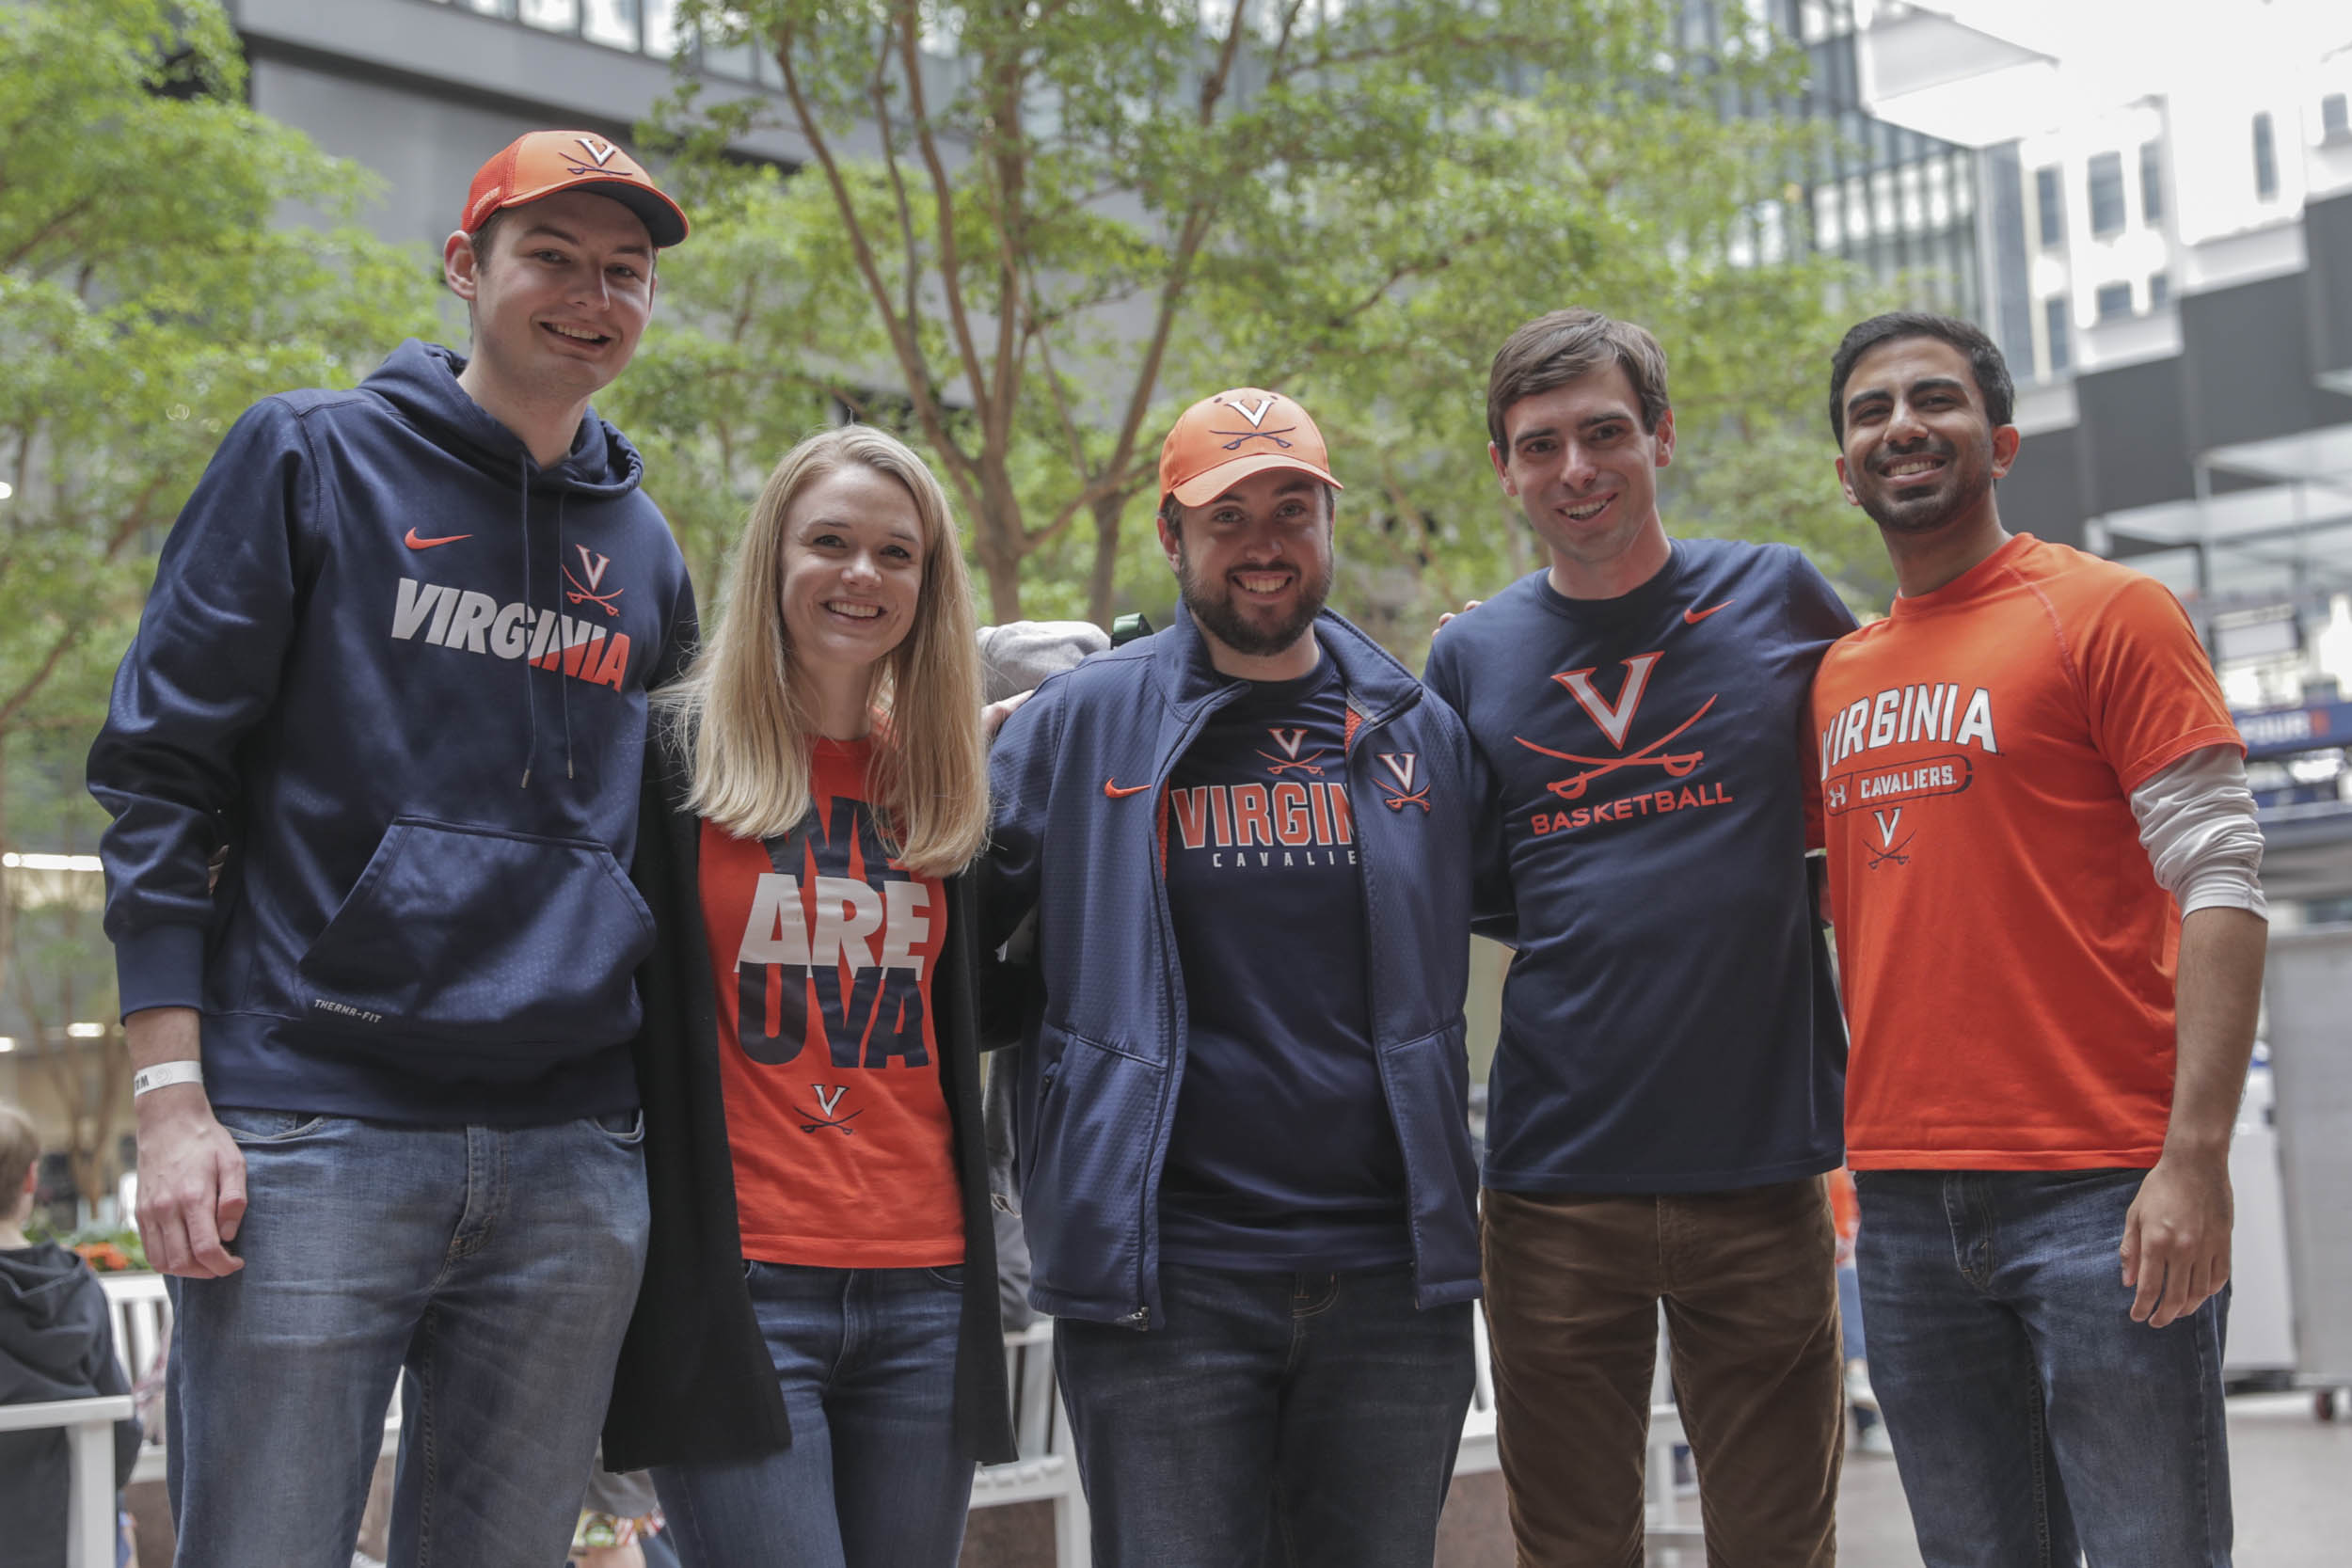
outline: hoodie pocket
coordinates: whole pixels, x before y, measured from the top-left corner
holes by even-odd
[[[606,847],[596,841],[548,837],[402,816],[393,820],[355,886],[297,966],[297,1005],[307,1021],[358,1039],[376,1036],[405,1060],[420,1037],[467,1046],[466,1076],[509,1080],[534,1076],[555,1059],[628,1040],[639,1019],[632,973],[655,938],[651,915]]]

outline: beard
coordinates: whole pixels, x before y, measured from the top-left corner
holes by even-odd
[[[1933,532],[1960,518],[1977,514],[1993,486],[1989,448],[1972,444],[1966,449],[1939,445],[1903,456],[1932,456],[1946,458],[1947,467],[1934,484],[1900,487],[1873,474],[1871,485],[1860,492],[1863,510],[1882,530],[1915,535]],[[1911,488],[1914,493],[1898,498],[1898,488]]]
[[[1234,652],[1248,657],[1268,657],[1285,652],[1307,635],[1325,604],[1332,583],[1332,572],[1327,566],[1318,578],[1310,563],[1284,562],[1299,575],[1295,607],[1279,619],[1253,618],[1234,603],[1228,586],[1205,581],[1194,572],[1181,536],[1177,541],[1177,574],[1181,601],[1197,622]]]

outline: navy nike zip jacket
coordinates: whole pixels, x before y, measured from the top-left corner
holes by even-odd
[[[459,356],[411,341],[353,391],[298,390],[263,400],[232,428],[176,523],[87,767],[90,790],[115,819],[101,843],[123,1013],[164,1005],[199,1007],[207,1086],[215,1104],[426,1123],[548,1122],[630,1108],[637,1099],[628,1046],[639,1021],[631,972],[654,941],[649,914],[623,870],[634,849],[647,689],[675,673],[694,632],[693,600],[681,556],[657,507],[641,493],[639,454],[592,410],[564,459],[548,469],[458,386]],[[216,887],[208,887],[208,859],[227,847]]]
[[[992,752],[993,842],[978,869],[982,951],[999,948],[1033,908],[1039,915],[1033,975],[1001,977],[1028,994],[1015,1119],[1023,1213],[1034,1265],[1031,1301],[1048,1314],[1144,1328],[1160,1324],[1158,1194],[1184,1073],[1187,1003],[1163,871],[1168,777],[1207,718],[1248,687],[1216,672],[1194,622],[1180,606],[1173,626],[1052,676],[1007,722]],[[1403,1157],[1418,1303],[1424,1308],[1477,1296],[1476,1179],[1467,1130],[1465,1022],[1475,817],[1490,787],[1459,719],[1363,632],[1327,610],[1314,632],[1345,685],[1350,714],[1345,763],[1363,880],[1371,1019],[1382,1085]],[[1404,788],[1383,754],[1410,771]]]

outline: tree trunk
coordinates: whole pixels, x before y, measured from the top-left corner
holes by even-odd
[[[1115,495],[1099,498],[1091,504],[1095,524],[1095,547],[1089,586],[1089,617],[1106,630],[1111,626],[1113,598],[1125,496]]]

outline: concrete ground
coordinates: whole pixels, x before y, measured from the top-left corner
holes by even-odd
[[[2339,1568],[2352,1559],[2352,1421],[2315,1421],[2310,1393],[2243,1395],[2230,1401],[2230,1431],[2236,1546],[2234,1560],[2241,1568]],[[1849,1451],[1839,1507],[1841,1568],[1920,1568],[1921,1563],[1892,1458]]]

